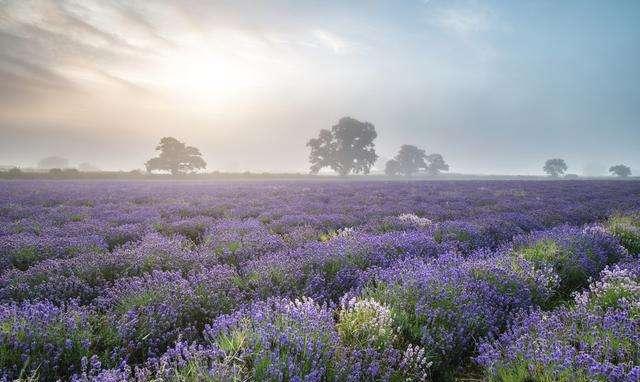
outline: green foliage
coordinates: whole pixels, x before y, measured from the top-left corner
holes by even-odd
[[[338,322],[336,326],[338,333],[343,344],[349,347],[360,349],[365,349],[371,347],[380,350],[392,347],[396,339],[395,332],[390,310],[372,299],[366,299],[357,301],[351,301],[344,305],[339,312]]]
[[[422,327],[425,323],[424,317],[420,316],[416,314],[416,309],[421,293],[418,287],[412,287],[407,285],[403,285],[380,283],[367,287],[362,294],[363,298],[369,298],[379,302],[389,308],[395,327],[397,327],[401,338],[409,342],[415,343],[419,343],[422,337]]]
[[[201,152],[196,148],[191,146],[187,146],[182,142],[172,137],[163,137],[155,150],[160,151],[160,156],[149,159],[145,164],[147,171],[151,172],[155,170],[168,171],[173,175],[177,175],[199,169],[205,168],[207,164],[202,158]]]
[[[593,380],[588,378],[582,371],[576,370],[566,370],[560,373],[550,370],[545,369],[544,365],[537,365],[533,364],[528,360],[520,360],[520,361],[503,368],[498,369],[496,373],[488,377],[486,381],[493,382],[592,382]]]
[[[16,316],[7,318],[0,322],[0,334],[6,341],[0,342],[0,369],[8,369],[14,365],[22,365],[21,380],[54,380],[69,376],[72,370],[78,370],[82,357],[89,357],[96,352],[96,345],[89,340],[95,336],[92,332],[92,327],[88,324],[86,315],[82,312],[69,309],[62,313],[57,315],[42,326],[43,322],[30,322]],[[11,343],[15,341],[28,344],[28,353]],[[59,368],[41,367],[44,363],[53,361]],[[52,361],[52,350],[57,352],[56,359]]]
[[[348,116],[339,120],[338,124],[333,126],[330,130],[324,129],[320,131],[318,138],[310,139],[306,145],[312,149],[309,157],[311,164],[311,172],[315,174],[325,167],[329,167],[343,176],[352,173],[361,173],[368,174],[378,157],[375,151],[373,142],[377,136],[374,125],[368,122],[361,122]]]
[[[550,159],[546,161],[544,166],[543,171],[553,177],[557,177],[565,173],[568,168],[566,163],[563,159],[557,158],[553,158],[555,159]]]
[[[621,164],[617,164],[619,165],[612,166],[609,168],[609,172],[619,177],[624,178],[625,178],[631,175],[631,168],[628,166]]]
[[[29,268],[33,264],[44,256],[39,252],[37,248],[29,246],[30,247],[23,247],[15,251],[11,255],[11,262],[13,266],[20,270],[25,270]]]
[[[119,300],[117,305],[114,308],[114,312],[121,314],[125,313],[131,310],[144,307],[149,306],[162,302],[165,298],[165,293],[162,293],[163,291],[156,289],[149,289],[140,293],[134,294],[127,296]]]
[[[556,294],[550,299],[548,308],[558,304],[568,299],[573,292],[585,287],[588,283],[588,275],[586,271],[571,252],[570,248],[563,248],[554,241],[550,239],[538,241],[532,245],[518,248],[512,253],[515,256],[531,262],[539,269],[549,265],[558,274],[560,281]]]
[[[640,254],[640,214],[636,214],[632,215],[617,215],[610,218],[607,223],[607,227],[610,232],[619,239],[622,245],[632,254],[636,255]]]

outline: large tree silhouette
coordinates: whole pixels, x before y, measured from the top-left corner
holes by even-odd
[[[202,169],[206,167],[206,163],[202,158],[201,152],[196,148],[191,146],[187,146],[183,143],[172,137],[163,137],[155,150],[160,151],[159,156],[152,158],[145,163],[145,167],[149,173],[155,170],[168,171],[173,175],[183,174],[198,169]]]
[[[449,166],[444,160],[441,154],[434,153],[427,156],[426,161],[427,159],[427,173],[431,175],[438,175],[442,171],[449,171]]]
[[[427,170],[427,164],[425,161],[427,157],[425,150],[419,148],[413,145],[408,145],[404,144],[400,149],[394,158],[394,159],[398,164],[398,172],[406,176],[410,176],[414,173],[420,170]]]
[[[568,168],[567,163],[562,159],[558,158],[554,158],[546,161],[544,166],[542,170],[552,177],[557,177],[563,174]]]
[[[368,174],[372,166],[378,157],[375,151],[373,142],[377,135],[374,125],[368,122],[361,122],[348,116],[339,120],[338,124],[334,125],[330,130],[322,129],[317,138],[310,139],[306,145],[312,149],[309,158],[311,163],[310,172],[316,174],[324,167],[328,167],[343,176],[353,172]]]
[[[617,164],[619,165],[612,166],[610,167],[609,172],[619,177],[625,178],[631,175],[631,169],[630,167],[623,164]]]

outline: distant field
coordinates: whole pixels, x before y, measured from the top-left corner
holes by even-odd
[[[640,181],[544,181],[522,180],[363,181],[355,182],[310,180],[204,181],[13,180],[0,182],[0,379],[66,380],[289,381],[452,380],[458,378],[504,381],[541,381],[640,380]]]

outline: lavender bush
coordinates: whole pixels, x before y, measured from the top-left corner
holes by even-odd
[[[562,307],[550,312],[535,310],[531,313],[523,315],[519,321],[495,342],[480,344],[477,360],[487,371],[487,376],[490,380],[503,381],[540,381],[544,380],[577,381],[607,380],[612,381],[639,381],[640,374],[640,263],[636,262],[614,267],[603,271],[601,280],[591,284],[590,288],[576,297],[575,305],[571,307]]]

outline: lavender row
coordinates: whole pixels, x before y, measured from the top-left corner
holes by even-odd
[[[470,242],[461,244],[467,247],[496,246],[525,231],[568,223],[578,225],[600,220],[618,211],[628,211],[640,208],[638,198],[631,197],[640,191],[638,182],[512,182],[437,182],[341,183],[337,182],[245,183],[214,184],[208,183],[178,184],[158,182],[129,183],[125,182],[0,182],[0,272],[13,268],[24,270],[43,260],[72,258],[79,254],[110,252],[126,243],[136,242],[146,235],[156,232],[168,237],[178,234],[189,238],[196,246],[207,240],[222,240],[221,245],[232,243],[245,233],[264,251],[272,252],[297,248],[347,226],[374,234],[407,228],[393,217],[408,213],[436,222],[463,226],[471,237],[458,237]]]

